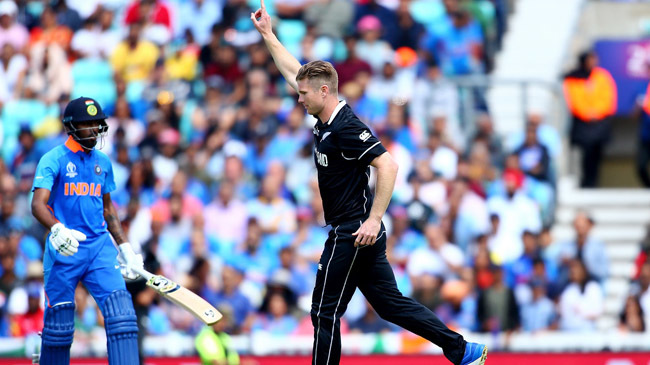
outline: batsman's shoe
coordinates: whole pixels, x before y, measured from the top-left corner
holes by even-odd
[[[482,344],[467,342],[464,355],[460,365],[484,365],[486,361],[487,355],[488,350],[486,346]]]

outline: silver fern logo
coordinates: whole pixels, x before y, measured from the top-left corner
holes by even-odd
[[[78,175],[76,171],[76,165],[71,162],[69,162],[66,167],[67,172],[66,175],[68,177],[73,178],[77,176]]]

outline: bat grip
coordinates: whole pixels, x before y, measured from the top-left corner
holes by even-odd
[[[133,268],[132,270],[134,271],[141,276],[146,280],[148,280],[154,276],[154,275],[143,268]]]

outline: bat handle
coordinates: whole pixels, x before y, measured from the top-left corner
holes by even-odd
[[[154,275],[143,268],[133,268],[133,272],[134,271],[144,278],[146,280],[148,280],[154,276]]]

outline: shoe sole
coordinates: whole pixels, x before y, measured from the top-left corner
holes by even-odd
[[[483,349],[481,357],[473,362],[468,365],[484,365],[486,361],[487,357],[488,349],[486,345]]]

